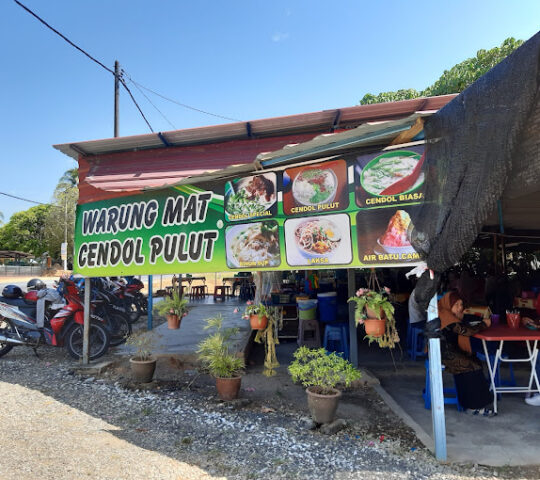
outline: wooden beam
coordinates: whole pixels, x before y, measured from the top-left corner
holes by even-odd
[[[410,142],[413,138],[423,130],[424,123],[424,119],[420,117],[415,122],[409,129],[405,131],[400,133],[389,145],[397,145]]]

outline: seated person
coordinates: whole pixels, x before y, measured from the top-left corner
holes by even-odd
[[[463,300],[457,292],[447,292],[438,303],[439,315],[443,337],[441,344],[441,350],[442,362],[448,372],[454,374],[458,400],[467,413],[489,417],[496,415],[491,407],[493,397],[489,388],[489,384],[484,375],[481,362],[472,352],[470,341],[471,336],[490,326],[490,319],[485,319],[476,326],[469,325],[463,322],[464,312]]]

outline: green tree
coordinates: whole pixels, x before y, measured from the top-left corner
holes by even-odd
[[[51,208],[48,213],[45,230],[46,249],[53,258],[60,258],[61,243],[67,240],[68,246],[68,253],[73,250],[74,232],[75,225],[76,207],[78,199],[78,170],[75,168],[66,171],[60,179],[54,191]]]
[[[524,42],[510,37],[505,40],[500,47],[495,47],[489,50],[479,50],[475,57],[470,58],[456,65],[449,70],[445,70],[441,76],[434,84],[419,92],[413,89],[404,89],[396,91],[382,92],[376,95],[369,93],[365,95],[360,101],[360,105],[389,102],[394,101],[456,93],[461,92],[505,58]]]
[[[8,222],[0,228],[0,249],[13,250],[17,250],[32,253],[35,255],[39,255],[46,251],[45,232],[46,221],[51,205],[38,205],[27,210],[13,214]]]

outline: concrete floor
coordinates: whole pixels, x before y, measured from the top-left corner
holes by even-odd
[[[504,394],[498,403],[498,416],[491,418],[482,418],[474,417],[458,411],[454,405],[445,405],[448,460],[455,462],[463,462],[494,466],[515,466],[536,465],[540,463],[540,407],[533,407],[525,404],[523,394]],[[422,394],[425,378],[423,359],[415,362],[407,361],[398,364],[398,371],[388,367],[372,365],[370,369],[380,380],[382,386],[395,401],[433,440],[431,411],[425,409]],[[523,369],[515,372],[518,384],[525,384],[528,379],[528,372]],[[444,385],[452,386],[452,375],[444,375]]]
[[[180,355],[186,360],[195,360],[197,344],[208,335],[210,331],[204,330],[205,320],[220,314],[223,318],[223,326],[228,327],[239,327],[239,333],[233,339],[233,349],[240,354],[244,353],[252,332],[248,321],[242,318],[246,302],[241,302],[236,298],[231,298],[221,302],[215,303],[212,297],[204,299],[192,301],[189,305],[191,309],[188,315],[182,321],[179,329],[175,330],[168,329],[167,322],[159,324],[159,318],[156,318],[156,326],[153,330],[156,334],[156,346],[153,350],[156,355]],[[116,355],[128,355],[133,351],[132,347],[124,345],[116,348]],[[158,297],[155,302],[161,301]],[[145,317],[141,323],[146,321]],[[235,313],[235,309],[239,310]]]

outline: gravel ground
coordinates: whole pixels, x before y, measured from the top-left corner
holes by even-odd
[[[399,443],[352,434],[353,429],[347,429],[331,436],[308,430],[302,412],[252,408],[245,401],[229,404],[220,402],[203,390],[181,390],[163,385],[150,391],[127,388],[117,381],[83,376],[73,372],[75,364],[58,349],[42,349],[38,359],[31,350],[16,348],[0,360],[0,444],[2,451],[0,463],[0,478],[5,479],[201,479],[205,478],[256,479],[292,478],[297,479],[386,479],[538,478],[538,471],[494,469],[475,466],[451,466],[438,464],[423,448],[404,449]]]

